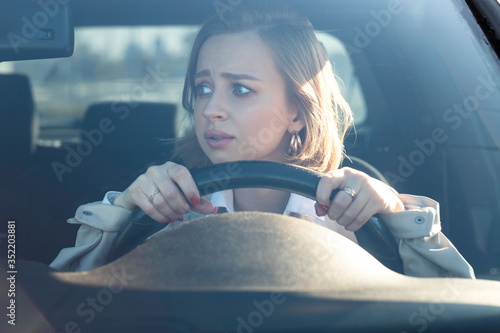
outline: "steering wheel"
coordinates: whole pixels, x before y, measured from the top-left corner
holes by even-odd
[[[288,191],[296,193],[315,200],[317,186],[322,175],[308,169],[283,163],[264,161],[239,161],[235,162],[222,163],[190,171],[197,186],[201,196],[228,189],[247,188],[268,188]],[[399,255],[398,246],[388,228],[377,215],[371,217],[367,223],[355,233],[358,244],[388,268],[399,273],[403,273],[403,264]],[[124,255],[145,241],[149,236],[165,227],[165,224],[156,222],[141,210],[136,209],[118,232],[118,236],[111,248],[108,263]],[[339,190],[334,190],[331,195],[332,200]]]

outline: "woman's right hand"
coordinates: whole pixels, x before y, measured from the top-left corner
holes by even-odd
[[[115,199],[114,204],[125,208],[132,211],[137,206],[153,219],[158,222],[172,222],[176,220],[183,220],[183,214],[187,213],[191,210],[203,214],[212,214],[216,212],[216,207],[207,199],[201,198],[195,183],[188,169],[181,165],[171,162],[167,162],[162,165],[149,167],[145,174],[141,175],[123,192]]]

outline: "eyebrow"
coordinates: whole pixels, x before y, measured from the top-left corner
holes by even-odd
[[[254,76],[247,74],[235,74],[225,72],[221,74],[222,77],[234,80],[245,80],[262,81],[262,80]],[[196,79],[202,77],[210,76],[210,74],[209,70],[202,70],[194,75],[193,78]]]

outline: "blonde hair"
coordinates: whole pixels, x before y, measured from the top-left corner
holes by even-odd
[[[308,20],[283,7],[272,7],[268,4],[262,3],[258,5],[246,6],[242,4],[230,12],[225,12],[223,17],[215,15],[203,24],[195,40],[191,53],[183,91],[183,107],[193,115],[196,96],[194,80],[199,52],[204,42],[210,37],[227,33],[256,32],[271,49],[277,66],[285,81],[289,102],[297,107],[298,115],[305,121],[305,127],[299,132],[303,145],[295,156],[285,156],[289,163],[306,167],[323,173],[336,168],[341,164],[344,152],[343,139],[352,122],[352,113],[348,104],[342,96],[326,53],[314,34],[313,27]],[[200,147],[193,129],[188,135],[177,142],[174,158],[180,159],[187,167],[199,167],[212,164]]]

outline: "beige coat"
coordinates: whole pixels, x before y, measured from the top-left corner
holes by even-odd
[[[403,262],[405,275],[423,277],[454,277],[475,278],[472,268],[447,238],[442,234],[438,203],[428,198],[408,195],[398,195],[405,205],[406,211],[381,216],[399,243],[399,251]],[[81,225],[77,235],[75,246],[63,249],[50,266],[56,270],[65,271],[85,271],[104,265],[108,253],[117,235],[118,230],[131,214],[128,210],[111,204],[112,198],[116,196],[116,192],[109,192],[103,202],[96,202],[80,206],[73,218],[69,219],[68,223]],[[300,216],[308,219],[335,231],[356,242],[355,234],[348,231],[334,221],[317,217],[314,210],[314,201],[296,194],[292,193],[285,211],[285,215]],[[233,212],[232,191],[228,190],[214,194],[210,199],[217,207],[223,207],[229,212]],[[203,215],[192,212],[185,215],[184,221],[188,221]],[[166,226],[161,232],[184,222],[177,221]]]

